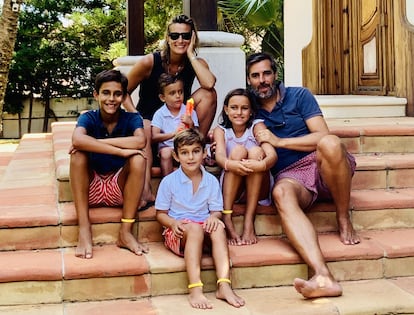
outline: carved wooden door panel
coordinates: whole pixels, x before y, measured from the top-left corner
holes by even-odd
[[[353,87],[353,93],[358,94],[367,94],[384,95],[391,94],[394,88],[393,63],[392,27],[393,28],[391,12],[392,8],[390,0],[352,0],[350,3],[349,13],[350,23],[350,42],[354,44],[352,46],[351,71],[351,84]]]

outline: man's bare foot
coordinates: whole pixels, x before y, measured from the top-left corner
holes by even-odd
[[[244,245],[249,245],[256,244],[258,241],[257,237],[255,233],[254,229],[244,229],[242,236],[241,237],[243,246]]]
[[[202,309],[210,309],[213,307],[211,303],[204,295],[202,291],[202,287],[196,287],[191,289],[190,288],[190,292],[188,298],[190,304],[193,308]]]
[[[245,305],[245,301],[234,292],[231,287],[229,283],[225,282],[221,282],[218,284],[218,288],[216,292],[216,298],[219,299],[227,301],[227,303],[237,308],[241,307]]]
[[[342,295],[342,288],[340,284],[336,281],[326,276],[317,275],[313,277],[307,281],[303,279],[297,278],[294,281],[294,285],[297,292],[301,294],[306,298],[329,297],[334,297]]]
[[[75,256],[81,258],[89,259],[93,257],[92,250],[92,234],[91,227],[80,227],[79,230],[78,238],[78,242],[77,246],[75,250]]]
[[[353,227],[352,224],[349,219],[344,219],[342,220],[338,220],[339,233],[341,242],[346,245],[354,245],[360,243],[360,239]]]
[[[144,253],[148,253],[149,249],[147,245],[139,243],[133,235],[128,231],[124,231],[120,230],[118,239],[117,244],[118,247],[129,249],[132,252],[137,255],[141,255]]]

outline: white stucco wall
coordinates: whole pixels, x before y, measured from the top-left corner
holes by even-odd
[[[302,50],[310,43],[312,36],[312,0],[289,0],[284,2],[284,51],[285,73],[285,77],[284,81],[287,86],[302,86]]]
[[[412,0],[406,0],[406,10],[407,18],[408,22],[414,25],[414,1]]]

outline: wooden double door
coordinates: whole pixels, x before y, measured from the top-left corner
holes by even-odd
[[[395,77],[393,25],[393,0],[316,0],[313,7],[317,10],[315,23],[317,47],[314,53],[316,60],[312,61],[309,57],[303,62],[315,62],[319,65],[318,74],[318,84],[313,84],[319,94],[360,94],[383,95],[393,95],[395,91]],[[303,71],[306,72],[306,64]]]

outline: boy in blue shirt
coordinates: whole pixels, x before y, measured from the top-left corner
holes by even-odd
[[[79,117],[72,139],[70,166],[70,180],[79,226],[78,242],[75,253],[76,257],[92,259],[92,236],[91,223],[89,217],[89,206],[122,206],[122,218],[117,245],[128,249],[138,255],[148,252],[148,247],[138,242],[132,231],[144,183],[146,162],[143,150],[146,144],[142,119],[138,114],[128,113],[121,109],[121,105],[127,93],[128,79],[117,70],[109,70],[99,73],[96,77],[93,95],[99,104],[99,109],[86,112]]]
[[[186,107],[184,104],[184,85],[182,79],[165,73],[160,75],[159,84],[159,97],[165,104],[155,112],[151,123],[152,141],[158,143],[158,152],[160,159],[160,164],[163,177],[169,174],[173,171],[173,159],[172,155],[173,147],[173,138],[180,130],[185,125],[191,128],[198,128],[199,126],[197,115],[195,111],[192,111],[190,116],[186,112]]]
[[[192,307],[202,309],[212,309],[212,304],[203,294],[201,278],[201,261],[203,249],[211,244],[213,260],[216,268],[217,284],[216,298],[225,300],[234,307],[240,307],[244,305],[244,300],[233,292],[231,287],[230,274],[230,264],[226,233],[224,228],[224,224],[221,220],[223,205],[221,190],[217,179],[211,174],[204,170],[202,163],[206,155],[204,139],[198,131],[193,129],[187,129],[175,135],[173,157],[180,163],[180,167],[161,181],[157,194],[155,205],[157,212],[157,219],[164,227],[165,246],[176,254],[184,257],[189,283],[189,301]]]

